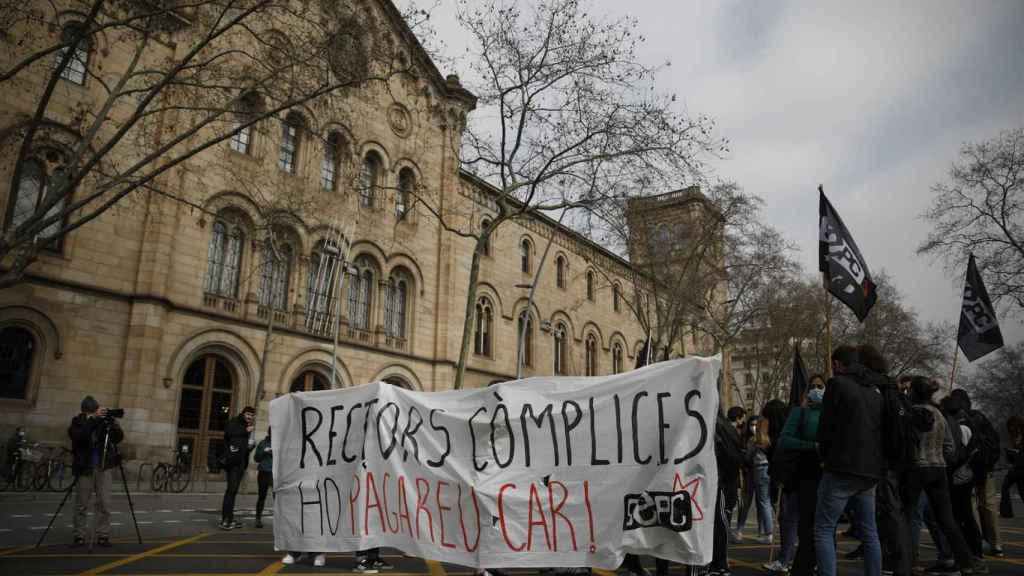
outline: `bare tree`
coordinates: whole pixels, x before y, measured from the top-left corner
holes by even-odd
[[[1016,312],[1024,312],[1024,127],[1003,132],[995,138],[986,142],[966,144],[961,151],[959,161],[953,162],[947,181],[933,185],[934,198],[931,206],[922,216],[934,226],[927,240],[918,247],[917,253],[939,258],[961,278],[970,254],[974,253],[990,294],[994,300],[1009,301]]]
[[[391,26],[349,2],[294,2],[287,0],[170,0],[139,2],[124,0],[71,0],[49,3],[0,0],[0,20],[17,31],[0,36],[0,87],[30,95],[33,110],[7,113],[0,136],[0,149],[5,157],[14,158],[12,180],[18,201],[0,239],[0,286],[18,282],[41,249],[139,192],[168,195],[164,181],[171,169],[193,160],[223,141],[244,149],[251,132],[264,120],[281,117],[298,106],[336,106],[345,99],[329,97],[357,88],[378,87],[386,93],[391,78],[436,72],[430,63],[404,50],[403,43],[384,42],[382,30]],[[88,96],[70,106],[57,100],[65,81],[84,85]],[[43,178],[33,167],[40,150],[60,143],[60,152],[39,160],[56,164]],[[388,2],[384,12],[398,22],[401,17]],[[65,142],[56,143],[54,134],[68,136]],[[89,65],[95,57],[104,67]]]
[[[983,411],[997,427],[1002,427],[1010,416],[1024,414],[1024,345],[1024,342],[1013,346],[1006,346],[1000,349],[990,357],[980,362],[977,370],[970,374],[962,373],[958,378],[958,384],[970,391],[973,403],[977,404],[979,409]]]
[[[442,206],[424,201],[425,208],[439,218],[446,229],[474,242],[455,388],[462,386],[472,332],[480,258],[495,230],[513,218],[576,208],[591,209],[620,193],[624,182],[674,183],[693,175],[698,167],[697,154],[716,149],[710,121],[703,117],[689,118],[673,111],[672,97],[652,96],[653,69],[639,63],[635,49],[640,39],[635,22],[628,19],[605,22],[589,14],[586,6],[577,0],[540,0],[528,7],[491,0],[473,3],[463,0],[459,5],[458,20],[471,39],[471,73],[466,83],[478,98],[479,111],[472,117],[461,142],[461,168],[479,179],[474,189],[464,191],[472,200],[461,205]]]

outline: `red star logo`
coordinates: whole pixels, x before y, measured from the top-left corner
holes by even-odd
[[[702,480],[700,477],[695,478],[684,484],[678,471],[674,477],[673,488],[674,492],[682,490],[688,492],[695,510],[693,521],[700,521],[704,519],[704,514],[698,502],[697,496]]]

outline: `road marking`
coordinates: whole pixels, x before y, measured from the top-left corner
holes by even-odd
[[[284,565],[281,561],[275,561],[262,569],[257,575],[264,576],[273,575],[278,573],[279,571],[283,569]]]
[[[183,521],[179,520],[165,520],[164,523],[180,523]]]
[[[28,514],[27,514],[15,514],[10,516],[13,518],[28,518],[32,516]]]
[[[211,534],[204,532],[194,536],[169,543],[123,559],[108,563],[84,572],[80,572],[79,576],[91,576],[105,572],[136,561],[154,556],[166,551],[183,546],[202,539]]]
[[[440,562],[432,560],[425,560],[429,571],[430,576],[447,576],[446,572]]]
[[[207,522],[211,519],[200,518],[198,519],[192,519],[193,522]]]
[[[161,509],[163,510],[158,510],[155,512],[160,513],[171,513],[172,511],[173,510],[165,509]]]
[[[197,511],[194,509],[182,509],[181,512],[189,513]]]
[[[148,525],[154,523],[151,521],[138,521],[137,524],[144,525]]]
[[[31,545],[28,545],[26,546],[17,547],[2,551],[0,551],[0,556],[5,556],[17,553],[23,551],[31,549],[35,546]]]
[[[1,528],[0,527],[0,532],[11,532],[12,530],[13,529]]]
[[[46,526],[39,526],[35,527],[30,527],[30,530],[45,530],[46,528]]]

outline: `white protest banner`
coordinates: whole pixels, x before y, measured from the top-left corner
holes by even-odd
[[[718,485],[714,451],[714,429],[718,404],[719,359],[689,358],[654,364],[629,373],[593,378],[537,377],[471,390],[418,393],[380,382],[354,388],[284,395],[271,403],[276,548],[280,550],[341,552],[388,546],[419,557],[477,567],[617,567],[626,553],[646,554],[697,566],[709,563],[712,555],[714,503]]]

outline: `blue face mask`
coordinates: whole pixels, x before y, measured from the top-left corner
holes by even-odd
[[[819,404],[823,401],[824,389],[818,388],[813,388],[808,391],[807,398],[809,403],[814,404]]]

